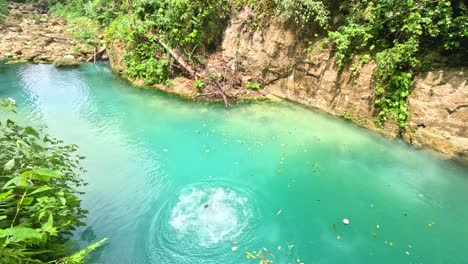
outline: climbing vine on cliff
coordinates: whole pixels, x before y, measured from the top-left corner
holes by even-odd
[[[381,1],[373,0],[362,0],[358,1],[344,1],[341,5],[340,13],[345,15],[345,22],[335,30],[331,30],[328,35],[328,40],[333,43],[335,48],[338,68],[343,69],[356,54],[370,54],[377,65],[376,76],[375,104],[379,112],[375,121],[381,127],[391,115],[396,120],[401,129],[405,129],[407,125],[408,112],[406,100],[411,91],[411,83],[414,73],[429,66],[428,54],[435,53],[438,57],[449,56],[451,62],[461,64],[468,54],[464,47],[468,36],[468,23],[467,8],[462,1],[434,0],[415,1],[411,0],[400,1],[392,0]]]

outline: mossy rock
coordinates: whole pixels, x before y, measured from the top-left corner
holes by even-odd
[[[54,61],[54,66],[59,67],[76,67],[81,65],[81,62],[77,61],[79,60],[66,58],[62,58]]]

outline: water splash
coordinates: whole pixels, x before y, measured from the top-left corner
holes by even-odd
[[[232,190],[219,187],[210,187],[202,189],[194,188],[189,188],[182,191],[178,201],[171,213],[170,224],[177,232],[179,236],[193,238],[198,245],[206,247],[222,242],[228,241],[232,241],[240,235],[244,231],[251,219],[251,212],[246,205],[248,198],[241,196]]]

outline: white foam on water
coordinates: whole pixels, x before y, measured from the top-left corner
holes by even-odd
[[[239,196],[236,192],[219,187],[209,187],[205,188],[190,188],[182,191],[178,201],[171,213],[170,224],[176,231],[178,235],[193,237],[198,245],[208,247],[226,241],[232,241],[240,235],[249,224],[251,217],[251,211],[246,205],[247,198]]]

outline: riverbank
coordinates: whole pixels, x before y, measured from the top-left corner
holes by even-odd
[[[220,49],[204,58],[203,69],[196,69],[196,73],[184,73],[184,68],[175,61],[169,68],[183,74],[161,84],[146,84],[145,80],[129,77],[126,71],[125,55],[128,47],[119,40],[108,41],[106,48],[112,69],[115,73],[127,79],[134,85],[157,89],[193,100],[221,101],[228,106],[232,103],[247,100],[263,100],[271,98],[284,98],[343,118],[389,138],[401,138],[408,143],[420,148],[431,149],[468,164],[468,89],[467,84],[468,74],[463,67],[451,68],[441,66],[431,71],[421,73],[413,79],[411,93],[406,100],[408,116],[406,129],[402,130],[391,114],[383,126],[379,126],[373,121],[379,116],[379,110],[376,106],[375,76],[376,64],[372,62],[365,63],[357,60],[342,70],[338,70],[335,52],[331,46],[322,47],[320,38],[311,42],[281,18],[272,18],[266,27],[260,30],[247,27],[247,22],[251,17],[250,11],[245,8],[231,17],[223,35],[223,41]],[[57,66],[77,66],[92,56],[94,48],[90,48],[71,37],[73,30],[63,18],[41,13],[34,5],[9,3],[8,17],[0,24],[0,59],[10,59],[14,61],[31,61],[35,63],[53,63]],[[161,59],[169,61],[174,59],[168,56]],[[168,54],[176,50],[167,50]]]
[[[32,4],[23,4],[9,2],[7,17],[0,23],[0,60],[8,59],[14,62],[23,61],[30,61],[36,63],[53,63],[57,66],[77,66],[86,61],[93,53],[93,49],[70,37],[73,30],[67,26],[67,21],[62,18],[44,13],[36,6]]]

